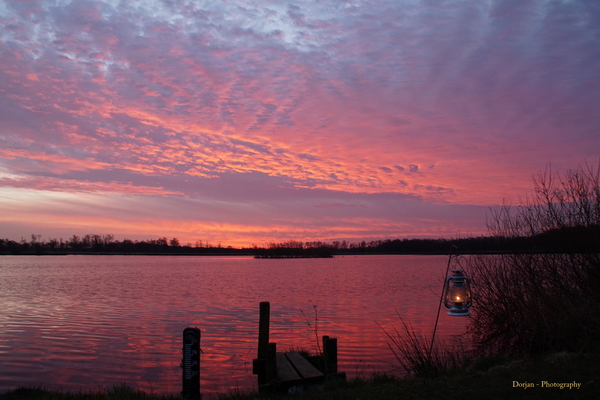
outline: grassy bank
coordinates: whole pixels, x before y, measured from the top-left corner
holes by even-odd
[[[563,353],[556,353],[551,355],[520,359],[511,359],[499,357],[479,360],[468,368],[453,371],[440,378],[426,380],[417,378],[398,379],[384,375],[375,376],[369,379],[355,379],[348,382],[333,381],[326,383],[323,390],[290,395],[254,393],[234,393],[219,397],[220,400],[299,399],[329,400],[356,399],[401,399],[405,400],[430,399],[436,400],[465,399],[503,400],[508,399],[597,399],[600,395],[600,353],[583,354]],[[22,388],[0,395],[0,400],[170,400],[177,397],[152,395],[125,387],[117,387],[109,390],[75,394],[40,389]],[[561,389],[560,384],[576,384],[571,388],[565,386]]]

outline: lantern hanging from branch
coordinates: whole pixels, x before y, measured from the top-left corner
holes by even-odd
[[[447,277],[445,284],[444,295],[444,306],[449,309],[448,315],[453,316],[469,316],[469,309],[472,305],[470,280],[461,269],[453,270],[452,275]]]

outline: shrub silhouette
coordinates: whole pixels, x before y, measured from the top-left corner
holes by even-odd
[[[563,175],[553,174],[550,168],[534,177],[534,192],[517,207],[504,206],[492,214],[487,226],[491,235],[512,243],[513,252],[494,256],[471,256],[468,271],[474,283],[473,295],[472,332],[474,341],[480,351],[489,354],[533,353],[548,351],[577,351],[598,343],[600,327],[600,170],[587,165],[570,171]]]

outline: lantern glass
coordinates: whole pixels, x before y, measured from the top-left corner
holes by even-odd
[[[468,294],[466,286],[453,286],[449,288],[447,296],[447,302],[455,304],[465,304]]]
[[[448,315],[455,316],[469,316],[469,309],[472,305],[471,296],[470,281],[468,277],[464,274],[462,270],[454,270],[452,275],[446,279],[444,302],[445,307],[449,309]]]

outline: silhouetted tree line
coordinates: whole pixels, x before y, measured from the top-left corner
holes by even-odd
[[[600,253],[600,225],[590,225],[588,226],[567,226],[555,228],[529,236],[519,235],[512,236],[506,235],[472,237],[456,239],[406,239],[382,240],[352,244],[344,249],[336,249],[335,254],[362,254],[448,254],[453,246],[457,247],[462,254],[511,254],[516,252],[521,253],[563,253],[567,252],[590,253]]]
[[[340,247],[336,249],[336,254],[448,254],[452,246],[457,246],[462,253],[491,253],[508,251],[510,246],[510,242],[488,237],[469,237],[471,238],[451,239],[426,239],[424,238],[376,240],[376,241],[353,243]]]
[[[295,258],[332,257],[336,255],[375,254],[448,254],[454,245],[463,254],[547,253],[579,252],[586,253],[600,252],[600,225],[590,226],[568,226],[551,229],[530,236],[518,235],[497,235],[451,239],[425,239],[421,238],[376,240],[351,243],[344,241],[323,242],[319,241],[305,242],[292,240],[260,247],[255,245],[250,248],[234,248],[230,246],[224,247],[220,244],[212,245],[208,242],[197,241],[193,244],[181,245],[177,238],[168,239],[164,237],[142,241],[126,239],[119,241],[114,239],[114,235],[105,235],[89,234],[81,237],[74,235],[67,240],[59,239],[42,240],[40,235],[31,235],[30,241],[23,239],[19,242],[8,239],[0,239],[0,254],[165,254],[195,255],[208,254],[229,254],[252,255],[258,258]]]
[[[254,255],[254,249],[237,249],[230,246],[224,247],[220,244],[212,245],[208,242],[197,241],[195,245],[187,244],[182,246],[177,238],[168,239],[165,237],[141,241],[126,239],[120,241],[115,239],[113,234],[106,235],[88,234],[82,237],[75,235],[66,240],[61,239],[51,239],[47,241],[41,240],[41,235],[32,235],[30,240],[22,239],[18,242],[10,239],[0,239],[0,254],[36,254],[40,255],[65,254],[183,254],[241,254]]]
[[[65,254],[226,254],[253,255],[260,258],[329,257],[337,255],[360,254],[447,254],[453,245],[458,247],[462,253],[493,253],[510,251],[512,247],[520,247],[525,246],[514,238],[478,237],[455,239],[392,239],[352,243],[344,241],[323,242],[319,241],[305,242],[292,240],[279,243],[271,243],[265,247],[253,246],[249,248],[234,248],[230,246],[224,247],[220,244],[214,245],[199,240],[194,244],[181,245],[177,238],[168,239],[164,237],[142,241],[126,239],[121,241],[115,240],[114,235],[88,234],[82,237],[75,235],[68,239],[56,239],[42,240],[40,235],[32,235],[29,240],[23,239],[16,241],[8,239],[0,239],[0,254],[36,254],[40,255]]]
[[[266,248],[254,248],[256,258],[329,258],[334,256],[336,248],[332,244],[321,242],[308,242],[304,243],[299,241],[288,241],[281,243],[272,243]]]

